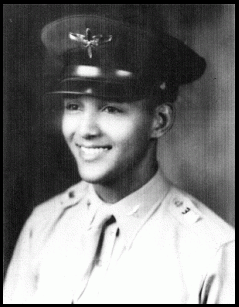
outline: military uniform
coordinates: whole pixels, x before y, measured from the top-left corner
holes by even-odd
[[[37,207],[27,222],[21,235],[9,269],[5,287],[6,303],[59,303],[63,304],[78,303],[123,303],[182,304],[229,304],[234,302],[234,229],[204,205],[194,198],[178,189],[163,179],[158,172],[146,185],[108,209],[115,215],[120,232],[117,237],[113,227],[113,234],[115,241],[113,253],[104,255],[89,277],[86,288],[82,295],[77,291],[81,286],[80,280],[81,244],[81,234],[90,225],[92,218],[97,212],[97,208],[104,205],[93,192],[91,185],[83,182],[71,188],[64,193]],[[109,243],[111,229],[105,240]]]
[[[4,303],[33,304],[135,303],[170,304],[229,304],[234,302],[234,229],[195,198],[175,187],[167,181],[159,170],[144,186],[112,205],[105,204],[97,195],[92,185],[83,181],[43,204],[36,207],[26,223],[18,241],[5,281]],[[42,32],[42,40],[49,52],[54,54],[64,63],[59,85],[52,93],[57,94],[71,94],[97,97],[108,100],[130,102],[156,95],[164,100],[173,99],[171,95],[179,85],[194,81],[202,75],[206,67],[205,60],[181,42],[161,32],[156,35],[142,29],[95,16],[82,16],[78,15],[58,20],[45,27]],[[97,244],[93,246],[98,220],[107,219],[110,223],[104,225],[104,231],[99,235]]]

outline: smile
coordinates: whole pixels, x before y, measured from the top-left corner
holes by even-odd
[[[102,156],[102,154],[103,154],[111,149],[112,148],[108,146],[102,147],[92,147],[78,146],[80,149],[80,153],[82,157],[85,161],[92,161]]]

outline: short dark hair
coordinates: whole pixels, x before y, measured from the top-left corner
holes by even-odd
[[[150,93],[148,101],[147,108],[149,112],[153,112],[154,108],[159,105],[166,103],[174,103],[178,97],[179,87],[175,82],[165,82],[165,88],[163,89],[157,84],[155,84]]]

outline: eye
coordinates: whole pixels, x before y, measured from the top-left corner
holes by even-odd
[[[71,111],[79,111],[81,109],[79,104],[78,103],[70,102],[65,102],[64,106],[66,110]]]
[[[103,108],[102,111],[104,111],[108,113],[114,114],[118,113],[122,113],[122,110],[116,107],[112,106],[107,106]]]

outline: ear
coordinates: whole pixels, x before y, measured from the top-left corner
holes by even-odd
[[[164,104],[157,106],[154,110],[151,137],[154,138],[158,138],[165,134],[168,130],[169,131],[172,126],[174,122],[175,114],[174,106],[173,105],[169,103],[170,104]]]

